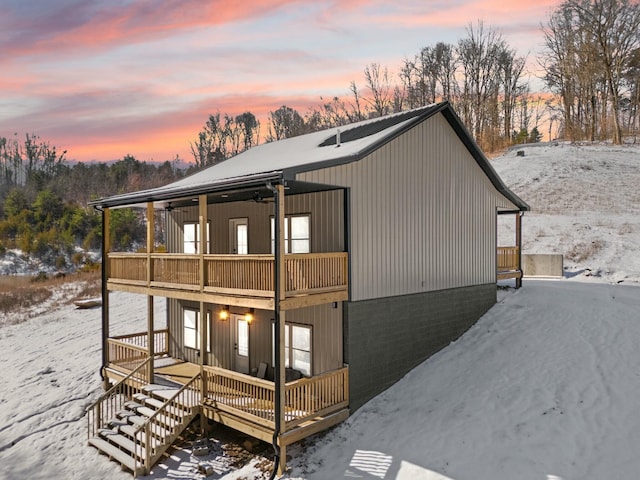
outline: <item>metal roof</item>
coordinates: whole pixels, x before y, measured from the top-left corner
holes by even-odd
[[[220,191],[257,187],[266,183],[295,179],[296,173],[357,161],[384,145],[414,126],[436,114],[441,112],[496,188],[521,210],[529,210],[529,206],[506,187],[459,119],[448,102],[443,102],[408,111],[368,120],[256,146],[238,155],[177,181],[162,187],[113,196],[93,201],[89,204],[104,207],[132,206],[149,202],[160,202]],[[340,131],[340,144],[336,142]]]

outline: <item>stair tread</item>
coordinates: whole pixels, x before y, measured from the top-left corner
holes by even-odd
[[[157,410],[149,407],[139,406],[134,409],[138,416],[129,416],[126,418],[130,419],[130,423],[142,424],[146,422],[146,420],[155,414]],[[172,427],[180,423],[180,419],[175,417],[179,417],[181,418],[185,416],[183,412],[172,415],[172,412],[157,414],[153,423],[158,423],[165,424]]]
[[[129,424],[135,425],[137,426],[144,425],[149,417],[137,414],[137,412],[129,411],[121,411],[116,413],[116,416],[120,419],[127,422]]]
[[[136,443],[128,437],[121,434],[116,431],[108,429],[100,429],[98,432],[101,438],[117,445],[127,451],[137,455],[144,459],[145,452],[145,448],[140,444],[136,449]]]
[[[111,458],[116,460],[130,470],[135,473],[136,469],[136,462],[134,458],[111,443],[99,437],[89,438],[89,444],[93,446]]]

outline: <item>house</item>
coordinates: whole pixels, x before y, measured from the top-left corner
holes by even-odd
[[[495,303],[497,277],[519,278],[520,216],[529,207],[504,185],[447,102],[259,146],[165,187],[113,196],[92,203],[103,212],[103,376],[112,386],[89,410],[89,442],[136,473],[146,472],[193,418],[209,419],[274,444],[284,470],[286,446],[336,424],[464,332]],[[123,207],[145,208],[148,227],[145,253],[111,252],[108,235],[111,210]],[[148,331],[115,337],[109,330],[109,297],[112,291],[132,292],[148,303]],[[498,214],[515,215],[517,244],[498,251],[496,227]],[[158,211],[166,212],[166,251],[155,252],[153,220]],[[167,329],[156,330],[153,311],[153,297],[167,298]],[[160,389],[159,379],[177,381],[174,389]]]

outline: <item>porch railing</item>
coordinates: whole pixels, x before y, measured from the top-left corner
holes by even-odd
[[[147,348],[122,340],[112,338],[108,338],[107,341],[108,359],[109,365],[118,367],[127,371],[135,370],[140,365],[146,361],[149,357]]]
[[[296,380],[285,385],[285,402],[287,407],[286,418],[286,429],[290,429],[310,418],[323,415],[339,409],[346,408],[349,403],[348,387],[349,383],[347,366],[318,376]]]
[[[209,405],[220,410],[227,411],[249,419],[268,428],[275,428],[274,408],[275,394],[275,386],[273,382],[216,367],[204,366],[205,398]],[[349,402],[348,389],[348,366],[321,375],[289,382],[285,386],[285,430],[291,429],[309,419],[346,408]]]
[[[515,246],[509,247],[497,247],[497,266],[498,272],[505,271],[520,270],[519,253],[519,247]]]
[[[275,387],[273,382],[217,367],[205,366],[203,379],[205,394],[205,400],[212,406],[221,410],[239,414],[243,417],[247,417],[254,422],[270,428],[274,428],[274,409]]]
[[[108,253],[109,280],[127,284],[157,286],[167,286],[192,290],[198,290],[201,284],[206,291],[217,293],[230,293],[260,296],[272,296],[274,289],[273,281],[274,255],[195,255],[163,253],[149,255],[145,253]],[[286,254],[285,258],[286,292],[292,294],[323,290],[347,289],[347,278],[348,258],[346,252],[332,253]],[[201,257],[205,265],[200,268]],[[200,278],[200,271],[204,272],[204,278]]]
[[[113,340],[112,344],[120,346],[122,342],[127,345],[121,345],[125,350],[128,346],[133,345],[138,347],[142,347],[145,351],[148,351],[148,336],[147,332],[142,332],[140,333],[136,333],[111,337],[109,340]],[[168,354],[168,329],[163,329],[154,331],[154,351],[156,355]]]

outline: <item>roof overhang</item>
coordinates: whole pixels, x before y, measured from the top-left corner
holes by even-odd
[[[163,187],[114,196],[89,202],[90,206],[107,208],[128,207],[142,207],[150,203],[162,203],[186,200],[206,194],[211,194],[234,191],[248,191],[252,189],[264,187],[267,183],[276,184],[284,182],[283,171],[267,172],[239,177],[223,179],[198,185],[182,185],[174,188]]]

